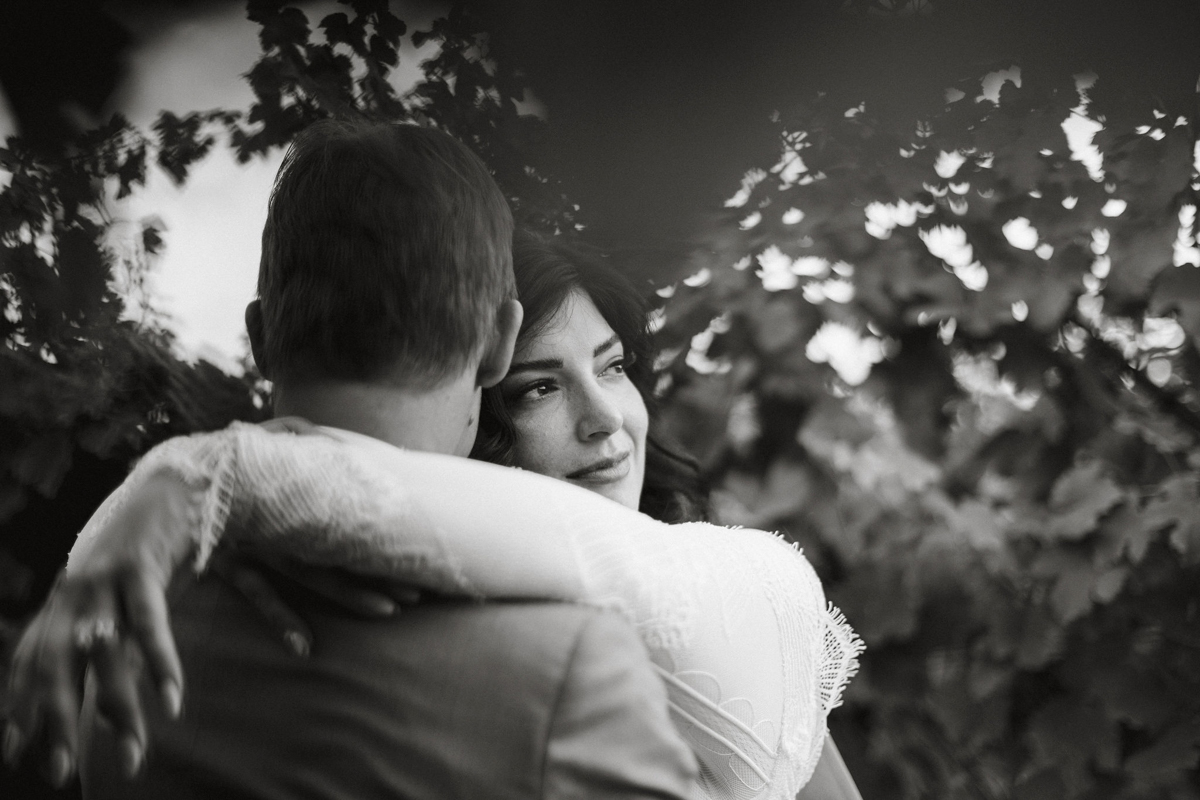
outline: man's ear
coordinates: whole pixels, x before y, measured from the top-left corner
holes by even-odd
[[[507,373],[511,364],[519,331],[523,317],[523,308],[517,300],[507,300],[501,305],[496,314],[495,329],[478,368],[476,383],[479,387],[488,388],[500,382]]]
[[[260,374],[268,380],[272,380],[272,367],[269,363],[266,353],[264,335],[264,325],[260,299],[254,299],[246,306],[245,319],[252,355]]]

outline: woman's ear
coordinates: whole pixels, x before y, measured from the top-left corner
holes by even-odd
[[[490,341],[484,353],[477,372],[476,385],[483,388],[488,388],[500,382],[507,373],[511,364],[519,331],[523,317],[523,308],[517,300],[507,300],[501,305],[496,314],[495,327]]]
[[[269,363],[266,354],[264,335],[264,325],[260,299],[254,299],[246,306],[245,319],[252,355],[259,372],[265,379],[272,380],[272,367]]]

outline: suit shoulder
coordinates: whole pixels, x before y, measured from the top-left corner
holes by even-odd
[[[608,653],[607,659],[646,661],[646,652],[631,625],[614,613],[578,604],[559,602],[489,602],[481,604],[463,604],[442,618],[441,637],[466,642],[479,658],[514,659],[529,666],[536,665],[542,681],[561,682],[583,661],[589,662]]]
[[[586,632],[596,635],[594,631],[606,631],[614,627],[629,628],[628,624],[614,613],[588,606],[564,602],[490,602],[475,607],[475,613],[488,624],[520,632],[523,636],[561,641],[568,640],[573,643]]]

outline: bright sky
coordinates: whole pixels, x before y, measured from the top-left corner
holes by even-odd
[[[182,350],[226,366],[244,352],[242,311],[253,296],[260,246],[259,241],[272,179],[283,153],[238,166],[229,149],[220,146],[194,168],[186,184],[179,188],[159,169],[150,170],[146,187],[116,209],[113,214],[133,221],[154,214],[164,222],[166,249],[151,277],[152,305],[170,316]],[[136,125],[147,127],[161,109],[182,113],[219,107],[245,109],[253,99],[249,87],[239,76],[251,67],[258,51],[257,27],[245,20],[240,6],[214,9],[151,33],[130,55],[130,76],[115,102]]]

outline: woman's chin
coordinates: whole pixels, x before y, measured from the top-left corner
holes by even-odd
[[[623,480],[604,483],[583,481],[569,481],[583,488],[587,489],[629,508],[637,510],[640,504],[640,481],[631,480],[632,476],[628,476]]]

